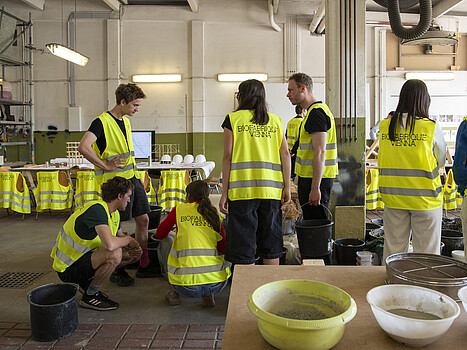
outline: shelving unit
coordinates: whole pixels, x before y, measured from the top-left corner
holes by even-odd
[[[20,166],[34,161],[34,140],[33,127],[34,123],[33,112],[32,53],[32,27],[31,14],[27,21],[19,18],[0,8],[0,31],[7,31],[15,21],[14,30],[11,40],[2,43],[0,50],[1,82],[8,82],[12,84],[13,99],[4,98],[6,91],[2,83],[0,87],[0,106],[4,111],[0,124],[0,156],[4,156],[5,165]],[[23,156],[19,147],[26,146],[27,152],[27,157]],[[8,105],[9,112],[5,109]],[[20,140],[26,138],[25,142]],[[10,27],[6,28],[8,23]]]

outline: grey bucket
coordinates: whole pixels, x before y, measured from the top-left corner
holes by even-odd
[[[60,284],[49,284],[38,287],[28,292],[27,299],[30,305],[30,316],[31,332],[34,340],[46,342],[64,338],[75,332],[78,327],[78,316],[77,297],[79,289],[78,285],[70,283],[62,283]]]

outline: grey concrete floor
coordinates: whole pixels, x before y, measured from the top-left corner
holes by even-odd
[[[50,283],[61,283],[51,266],[52,260],[49,255],[59,229],[70,215],[69,211],[65,212],[54,211],[50,214],[43,211],[35,221],[35,214],[26,215],[23,221],[21,215],[10,211],[8,216],[5,209],[0,209],[0,277],[9,272],[40,272],[45,274],[23,288],[10,288],[0,287],[0,322],[29,322],[29,305],[27,301],[27,293],[34,288]],[[79,323],[101,323],[116,324],[121,323],[132,324],[224,324],[227,308],[230,286],[226,287],[220,294],[216,295],[216,308],[206,309],[201,307],[201,300],[181,297],[181,305],[176,307],[169,306],[164,299],[168,289],[167,282],[160,276],[159,278],[141,279],[135,278],[135,285],[127,287],[119,287],[109,281],[103,285],[102,291],[120,304],[119,309],[105,312],[79,308]],[[133,233],[135,225],[133,221],[121,223],[124,232]],[[134,277],[135,270],[127,270]]]

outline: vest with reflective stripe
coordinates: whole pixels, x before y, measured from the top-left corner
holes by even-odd
[[[33,191],[36,203],[36,211],[40,212],[46,209],[61,210],[71,208],[73,200],[73,189],[70,183],[66,186],[64,186],[59,183],[59,172],[37,172],[37,186]]]
[[[155,190],[152,185],[151,181],[148,174],[147,173],[147,171],[141,170],[143,171],[138,171],[140,179],[144,182],[146,176],[148,176],[149,179],[148,190],[145,186],[145,191],[147,196],[148,202],[151,205],[157,205],[157,194]]]
[[[295,117],[288,122],[287,127],[286,133],[287,135],[287,144],[290,151],[291,151],[293,147],[298,140],[300,128],[300,125],[303,119],[302,117]]]
[[[432,150],[435,126],[435,122],[424,119],[417,119],[414,128],[413,134],[410,135],[407,129],[397,129],[396,140],[392,143],[388,134],[390,119],[381,121],[380,128],[380,136],[378,160],[379,174],[379,184],[381,195],[385,206],[396,209],[417,210],[429,210],[441,207],[443,203],[442,186],[437,162]]]
[[[107,220],[113,236],[116,236],[119,227],[120,219],[120,215],[118,209],[111,214],[109,213],[107,203],[100,201],[91,201],[75,209],[75,211],[65,223],[57,236],[55,244],[50,255],[54,259],[53,263],[53,267],[57,272],[62,272],[88,252],[94,250],[102,249],[102,243],[100,238],[97,234],[93,240],[86,240],[79,237],[75,231],[75,224],[78,217],[84,214],[88,208],[95,204],[101,205],[105,210],[107,214]]]
[[[223,258],[217,251],[217,242],[222,239],[221,235],[213,230],[197,210],[199,203],[177,204],[176,211],[177,231],[167,263],[169,283],[177,285],[198,285],[222,282],[229,278],[231,274],[230,268]]]
[[[160,206],[164,209],[168,208],[172,208],[180,204],[185,202],[185,190],[186,186],[185,182],[186,172],[185,170],[172,170],[168,171],[161,171],[161,178],[160,185],[158,191],[158,195],[160,199]]]
[[[77,174],[76,183],[75,206],[79,206],[84,204],[90,201],[97,200],[101,199],[101,190],[100,186],[97,182],[94,171],[79,171]]]
[[[109,172],[95,166],[94,167],[96,178],[99,184],[104,183],[116,176],[120,176],[129,179],[135,176],[139,179],[139,175],[136,172],[136,168],[130,123],[128,117],[123,117],[126,133],[126,139],[114,118],[106,112],[103,112],[98,118],[102,121],[106,144],[106,149],[101,153],[95,142],[92,146],[97,155],[105,162],[111,160],[118,156],[122,156],[121,160],[124,161],[123,168],[117,168]]]
[[[309,116],[311,111],[316,108],[321,108],[329,118],[331,126],[327,133],[325,159],[323,178],[335,178],[338,173],[337,158],[337,148],[335,122],[333,116],[328,106],[323,103],[314,103],[309,109],[305,118],[301,124],[300,129],[299,147],[297,153],[295,169],[296,174],[302,177],[309,178],[313,178],[313,165],[314,151],[312,141],[312,135],[305,130],[305,125]]]
[[[384,208],[384,204],[382,201],[381,195],[379,189],[379,178],[378,169],[369,169],[367,174],[366,181],[366,210],[373,210],[377,208]]]
[[[253,117],[253,111],[247,110],[240,110],[229,115],[233,133],[233,148],[229,182],[228,199],[233,200],[262,199],[272,199],[281,200],[283,185],[283,178],[280,154],[280,148],[283,136],[283,131],[281,118],[268,112],[269,120],[268,124],[264,125],[253,124],[251,120]]]
[[[31,213],[31,208],[30,197],[28,187],[26,181],[22,175],[18,172],[0,172],[0,208],[10,208],[14,211],[21,213]],[[19,181],[22,186],[22,191],[18,190],[17,185]]]

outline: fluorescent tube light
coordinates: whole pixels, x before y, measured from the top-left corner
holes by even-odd
[[[405,74],[405,79],[408,80],[412,79],[427,80],[453,80],[454,78],[454,73],[450,72],[409,72]]]
[[[131,80],[135,83],[156,83],[177,82],[181,82],[182,78],[181,74],[148,74],[144,75],[133,75]]]
[[[218,81],[225,82],[237,82],[246,80],[251,79],[255,79],[261,81],[265,81],[268,79],[268,75],[265,73],[250,73],[238,74],[234,74],[220,73],[222,74],[218,74]]]
[[[85,66],[89,60],[89,58],[83,55],[78,52],[56,43],[50,43],[45,46],[50,50],[50,52],[53,54],[59,57],[79,65],[81,66]]]

